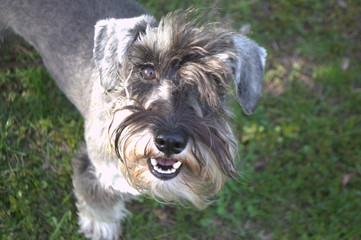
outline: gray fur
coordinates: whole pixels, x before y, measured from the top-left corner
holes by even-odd
[[[131,43],[135,40],[139,32],[144,32],[149,24],[151,26],[156,26],[156,21],[152,16],[143,15],[139,17],[127,19],[109,19],[98,21],[95,26],[94,49],[94,59],[100,73],[100,77],[102,85],[108,91],[114,90],[118,72],[117,73],[118,64],[122,64],[126,55],[126,51]],[[137,29],[136,32],[132,32],[131,29]]]
[[[2,0],[0,3],[0,27],[10,29],[22,37],[39,51],[45,65],[59,87],[84,116],[88,115],[89,99],[91,95],[92,81],[96,78],[98,73],[95,69],[93,58],[93,52],[94,26],[98,20],[109,18],[128,18],[137,16],[148,13],[138,4],[130,0],[104,0],[100,1],[94,0],[38,0],[34,1],[22,0]]]
[[[265,49],[259,47],[258,44],[251,40],[240,34],[234,34],[233,39],[234,44],[238,49],[236,50],[238,57],[232,60],[236,63],[234,64],[235,74],[235,80],[237,88],[237,92],[239,97],[241,106],[246,114],[250,114],[254,111],[257,106],[262,93],[263,87],[263,73],[265,65],[266,52]]]
[[[237,148],[227,114],[226,105],[230,82],[234,81],[241,106],[246,114],[251,114],[255,109],[261,96],[266,52],[253,41],[229,29],[199,24],[189,12],[169,14],[158,22],[136,3],[130,0],[39,0],[35,1],[19,0],[1,0],[0,5],[0,31],[10,30],[21,36],[38,50],[48,70],[60,88],[85,118],[85,145],[73,160],[73,182],[79,216],[80,231],[92,239],[118,239],[121,232],[120,222],[129,214],[124,204],[140,193],[149,194],[166,202],[180,202],[189,201],[199,208],[204,208],[209,202],[207,198],[219,192],[227,178],[238,178],[234,160]],[[162,142],[155,143],[159,132],[167,136],[167,146],[175,146],[179,138],[183,138],[181,148],[163,150]]]

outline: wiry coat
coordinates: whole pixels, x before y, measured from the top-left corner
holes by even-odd
[[[192,202],[197,208],[203,208],[209,203],[208,198],[219,191],[228,177],[237,178],[237,172],[234,161],[237,150],[236,142],[230,127],[227,105],[227,99],[233,82],[244,112],[249,114],[254,111],[261,95],[266,52],[253,41],[231,30],[215,24],[199,24],[203,20],[190,11],[184,13],[178,12],[167,15],[158,22],[136,3],[127,0],[117,1],[105,0],[101,1],[83,0],[70,1],[44,0],[40,1],[3,0],[0,4],[0,28],[12,30],[29,42],[39,51],[49,71],[59,86],[82,114],[85,119],[85,146],[73,160],[74,175],[73,180],[79,215],[80,230],[88,237],[94,239],[117,239],[121,231],[120,222],[127,214],[124,203],[140,193],[149,194],[160,201]]]

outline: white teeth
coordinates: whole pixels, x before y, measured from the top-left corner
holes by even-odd
[[[176,172],[180,167],[182,163],[179,161],[178,161],[172,165],[172,168],[165,170],[164,170],[158,166],[158,161],[155,159],[151,158],[150,160],[152,167],[153,165],[154,170],[160,173],[165,174],[171,174]]]
[[[154,170],[155,170],[160,173],[165,174],[169,174],[177,172],[176,171],[176,169],[172,168],[174,169],[163,170],[157,166],[154,166]]]
[[[156,166],[158,164],[157,160],[156,160],[152,158],[149,160],[151,160],[151,164],[154,166]]]
[[[177,162],[173,164],[173,168],[176,169],[178,169],[181,165],[182,163],[179,161],[177,161]]]

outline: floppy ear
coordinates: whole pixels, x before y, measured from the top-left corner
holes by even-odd
[[[240,34],[234,34],[232,37],[234,47],[233,50],[233,54],[229,55],[225,55],[221,56],[227,65],[232,69],[234,76],[234,80],[240,104],[243,110],[247,114],[252,114],[257,106],[262,93],[263,88],[264,72],[265,62],[267,54],[265,49],[252,40]],[[225,60],[225,56],[228,58]]]
[[[94,42],[93,57],[94,55],[95,64],[99,71],[101,84],[107,91],[112,91],[116,87],[119,80],[118,77],[118,69],[123,62],[128,48],[138,37],[140,33],[144,33],[148,26],[156,26],[156,20],[152,17],[147,15],[143,15],[139,17],[123,19],[107,19],[98,21],[95,26]]]

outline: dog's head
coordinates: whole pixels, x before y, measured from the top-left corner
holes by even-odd
[[[199,20],[190,20],[189,12],[185,14],[175,13],[167,15],[159,23],[150,16],[142,16],[130,19],[111,19],[99,21],[95,27],[95,37],[94,56],[96,65],[99,70],[104,93],[109,95],[114,103],[112,124],[109,128],[112,145],[119,160],[122,171],[133,187],[167,201],[180,201],[187,200],[200,208],[204,207],[207,197],[219,191],[228,177],[237,178],[237,172],[234,162],[237,146],[229,124],[228,112],[226,106],[231,83],[234,83],[241,106],[246,114],[251,114],[257,106],[262,90],[266,51],[251,40],[242,35],[213,24],[200,25]]]

